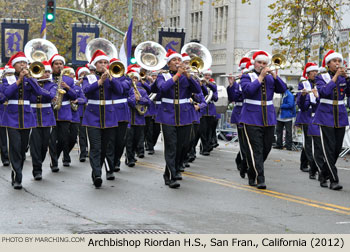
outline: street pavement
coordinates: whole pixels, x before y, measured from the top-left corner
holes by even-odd
[[[78,159],[78,152],[75,148],[71,154],[72,162],[71,167],[64,167],[60,163],[60,173],[52,173],[49,167],[49,158],[44,161],[43,181],[34,181],[31,172],[31,160],[28,154],[24,167],[23,190],[13,190],[10,184],[10,167],[0,167],[0,233],[37,233],[41,234],[64,233],[74,233],[92,230],[111,229],[152,229],[167,230],[183,233],[235,233],[239,234],[280,233],[350,233],[350,155],[338,160],[340,182],[344,187],[342,191],[333,191],[327,188],[321,188],[318,181],[308,179],[308,173],[299,171],[299,162],[300,152],[273,149],[265,163],[265,171],[267,190],[261,190],[248,186],[247,179],[241,179],[234,162],[238,149],[238,143],[227,143],[220,141],[220,146],[213,151],[210,156],[201,156],[197,154],[197,158],[185,172],[179,189],[171,189],[164,185],[162,176],[164,168],[163,143],[159,141],[152,156],[146,154],[145,158],[138,160],[135,167],[130,168],[122,164],[120,173],[116,173],[116,181],[106,181],[104,173],[102,189],[95,189],[91,180],[91,169],[88,161],[80,163]]]

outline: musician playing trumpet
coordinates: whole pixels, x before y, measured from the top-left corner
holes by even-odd
[[[162,130],[164,138],[164,152],[166,164],[164,175],[163,175],[166,186],[167,185],[171,188],[176,188],[181,185],[176,181],[182,179],[180,168],[180,160],[183,154],[183,150],[188,144],[190,137],[191,125],[195,119],[192,106],[190,100],[192,93],[200,93],[201,91],[199,83],[191,77],[190,73],[186,70],[186,66],[182,62],[182,55],[170,49],[169,49],[166,56],[169,69],[168,73],[159,74],[156,83],[162,97],[160,107],[157,114],[156,121],[162,124]]]
[[[270,61],[268,54],[264,51],[258,51],[253,54],[252,61],[254,65],[254,71],[242,75],[241,82],[244,100],[240,121],[244,126],[244,132],[247,138],[247,149],[246,151],[248,163],[248,180],[250,186],[257,186],[258,189],[266,189],[264,170],[264,163],[271,149],[274,136],[274,130],[276,123],[276,115],[273,103],[273,98],[274,92],[280,93],[284,93],[287,88],[285,83],[277,75],[275,71],[271,71],[269,67],[267,67]]]
[[[347,113],[345,105],[345,95],[349,97],[350,95],[350,80],[346,73],[346,68],[342,67],[343,59],[342,55],[331,50],[323,57],[322,67],[327,67],[329,72],[322,73],[316,77],[316,82],[317,88],[320,98],[320,103],[314,117],[313,123],[320,125],[320,133],[323,150],[327,165],[327,170],[324,170],[326,178],[329,178],[330,182],[329,188],[333,190],[341,190],[342,186],[340,185],[336,165],[337,160],[342,148],[342,145],[345,132],[345,127],[349,125]]]

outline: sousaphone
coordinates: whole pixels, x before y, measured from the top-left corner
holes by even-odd
[[[166,51],[163,46],[155,42],[151,41],[147,41],[140,43],[135,49],[134,53],[137,64],[141,66],[141,68],[151,71],[156,70],[156,71],[162,69],[166,64]]]
[[[202,71],[210,68],[212,64],[212,57],[208,49],[204,46],[198,43],[194,42],[191,42],[184,45],[181,50],[181,54],[186,53],[191,57],[190,63],[191,71],[196,72],[200,72]]]

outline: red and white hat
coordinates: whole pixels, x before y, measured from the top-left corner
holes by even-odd
[[[15,73],[15,69],[14,68],[11,64],[6,64],[8,65],[5,65],[4,69],[4,73],[7,74],[14,74]]]
[[[244,74],[248,72],[253,70],[254,68],[254,66],[251,62],[250,60],[249,62],[247,62],[245,67],[242,71],[243,75]]]
[[[91,65],[96,66],[96,63],[101,60],[105,60],[109,61],[109,59],[107,55],[101,50],[96,50],[91,59],[90,64],[93,64]]]
[[[133,77],[137,77],[138,80],[140,80],[140,76],[138,72],[136,70],[132,69],[131,69],[127,71],[127,75],[131,78]]]
[[[131,64],[133,65],[129,65],[127,68],[127,71],[131,70],[131,69],[136,71],[136,72],[140,73],[141,67],[140,65],[136,64]]]
[[[337,58],[341,59],[342,62],[343,60],[343,58],[341,54],[334,51],[335,50],[331,50],[327,52],[327,53],[324,57],[322,63],[322,67],[326,67],[327,63],[333,59]]]
[[[158,75],[158,72],[156,70],[152,70],[150,74],[151,76],[154,75]]]
[[[74,74],[75,76],[75,73],[74,69],[68,66],[64,66],[64,69],[69,69],[70,70],[70,74]]]
[[[216,84],[215,80],[212,78],[211,79],[210,77],[209,82]]]
[[[53,66],[51,65],[55,62],[53,61],[60,60],[64,63],[62,64],[65,65],[65,61],[64,57],[58,54],[54,54],[56,55],[53,55],[49,61],[50,65]]]
[[[78,68],[77,69],[75,75],[76,75],[76,79],[79,79],[79,76],[83,73],[85,72],[89,74],[90,72],[90,70],[86,67],[80,67]]]
[[[183,60],[182,57],[182,55],[178,53],[177,52],[172,50],[173,49],[168,49],[166,56],[167,62],[167,63],[172,59],[176,57],[181,58],[179,59]]]
[[[310,62],[306,64],[304,68],[303,75],[303,77],[307,79],[307,73],[311,71],[318,71],[319,69],[317,64]]]
[[[182,53],[181,55],[182,57],[182,61],[190,61],[191,60],[190,56],[186,53]]]
[[[239,65],[239,70],[241,70],[245,69],[248,62],[250,63],[251,59],[250,61],[250,58],[246,57],[244,57],[240,60]]]
[[[90,70],[96,70],[96,67],[93,65],[89,63],[88,63],[84,66]]]
[[[208,69],[202,71],[203,74],[206,75],[204,74],[208,74],[212,75],[212,70],[208,68]]]
[[[52,69],[50,63],[47,61],[43,61],[42,63],[44,64],[45,70],[46,71],[50,71],[48,72],[52,73]]]
[[[256,60],[257,61],[262,61],[267,63],[268,65],[269,63],[269,56],[267,52],[260,50],[262,51],[258,51],[254,53],[252,59],[251,63],[254,64]]]
[[[20,62],[24,62],[28,63],[29,62],[24,53],[22,52],[17,52],[16,54],[12,55],[8,63],[8,64],[13,66],[17,63]]]

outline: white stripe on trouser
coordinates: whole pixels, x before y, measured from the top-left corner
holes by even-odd
[[[10,164],[11,169],[14,173],[14,181],[16,181],[16,178],[17,174],[15,170],[12,165],[10,154],[10,148],[9,143],[10,145],[8,130],[6,126],[5,130],[6,129],[7,145],[8,152],[8,156]]]
[[[166,163],[166,159],[165,154],[166,156],[165,151],[165,139],[164,135],[163,124],[160,124],[161,132],[163,136],[163,148],[164,152],[163,150],[165,162]],[[172,180],[172,176],[170,168],[167,166],[167,164],[165,164],[165,169],[168,169],[169,171],[169,179]]]
[[[255,180],[257,180],[258,172],[255,166],[254,153],[251,145],[250,142],[246,129],[246,125],[244,123],[244,130],[247,140],[247,141],[251,155],[252,162],[254,170],[255,170],[256,176]],[[248,168],[249,170],[249,167]]]
[[[104,163],[105,167],[107,172],[110,172],[111,171],[111,167],[110,169],[107,158],[105,158]]]
[[[319,173],[320,174],[321,174],[321,170],[319,166],[317,160],[316,162],[315,154],[314,145],[314,141],[313,137],[311,137],[312,141],[312,153],[314,161],[314,162],[316,165],[318,169]]]
[[[335,178],[332,170],[328,160],[326,150],[325,152],[324,142],[322,130],[321,125],[320,128],[320,133],[321,137],[322,149],[328,166],[328,168],[330,171],[334,180],[335,180]]]

